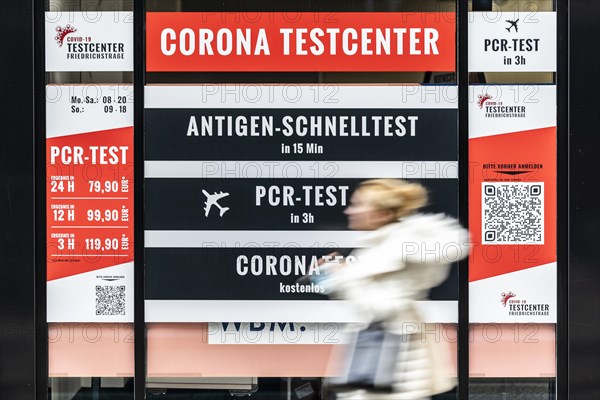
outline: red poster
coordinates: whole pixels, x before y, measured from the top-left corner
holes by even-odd
[[[50,281],[133,261],[133,127],[58,137],[47,140],[47,160],[49,160],[47,194],[47,205],[48,261],[47,280]]]
[[[470,317],[472,322],[527,323],[556,323],[556,220],[557,211],[556,158],[556,88],[552,86],[479,86],[474,89],[476,95],[470,107],[469,146],[469,222],[473,243],[469,267],[470,295]]]
[[[133,322],[133,290],[134,230],[133,107],[132,102],[133,88],[122,86],[65,86],[53,85],[47,87],[46,193],[47,235],[47,278],[48,322]]]
[[[455,71],[455,13],[252,13],[185,13],[153,12],[146,15],[146,55],[147,70],[151,72],[168,71],[287,71]]]

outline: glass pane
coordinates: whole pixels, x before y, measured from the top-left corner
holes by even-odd
[[[487,5],[474,0],[470,17],[469,70],[471,74],[469,139],[470,183],[470,221],[474,244],[470,264],[470,398],[477,399],[504,397],[513,399],[554,399],[556,378],[556,176],[556,15],[553,1],[531,1],[491,2]]]
[[[145,254],[148,398],[187,396],[216,399],[231,393],[281,399],[328,399],[334,395],[333,378],[342,374],[340,358],[348,354],[350,329],[364,320],[351,298],[328,296],[320,261],[349,265],[371,247],[359,241],[369,231],[383,226],[365,226],[346,216],[357,188],[367,179],[388,178],[385,184],[396,185],[401,178],[427,189],[429,200],[423,211],[458,216],[457,95],[455,71],[455,1],[405,1],[233,2],[147,1],[146,29],[147,57],[145,109]],[[401,289],[384,292],[372,287],[373,295],[384,294],[381,304],[403,303],[391,310],[393,326],[406,334],[399,344],[427,355],[426,389],[421,398],[438,392],[445,399],[456,399],[454,388],[456,373],[457,269],[446,262],[433,262],[440,268],[417,280],[418,291],[403,299],[396,298]],[[390,258],[393,275],[403,267],[403,260]],[[395,391],[407,392],[405,382],[395,382]],[[436,389],[430,390],[435,373],[439,379]],[[406,276],[398,284],[405,288],[411,279]]]
[[[47,319],[48,323],[49,379],[48,397],[54,400],[89,398],[133,399],[134,354],[133,335],[134,274],[133,265],[133,150],[133,11],[131,2],[119,1],[49,1],[46,6],[46,130],[47,162]]]

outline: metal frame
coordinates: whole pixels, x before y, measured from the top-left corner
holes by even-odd
[[[135,340],[134,357],[134,398],[138,400],[145,399],[146,391],[146,331],[144,298],[145,300],[144,249],[144,204],[143,200],[144,186],[144,147],[143,143],[144,123],[145,54],[145,0],[134,0],[134,146],[134,261],[134,336]]]
[[[457,59],[458,111],[459,193],[459,220],[463,226],[469,227],[468,209],[469,165],[468,149],[469,145],[469,83],[468,60],[468,0],[457,0],[457,35],[456,39],[457,47]],[[458,337],[457,349],[458,359],[458,400],[468,400],[469,396],[469,310],[469,259],[459,262]]]
[[[568,349],[568,326],[569,316],[568,312],[569,282],[569,163],[569,57],[563,56],[569,53],[568,33],[569,18],[568,9],[570,0],[555,0],[555,7],[557,14],[557,72],[556,76],[557,92],[557,212],[557,295],[556,354],[556,397],[561,400],[568,399],[569,378],[568,373],[569,362]]]
[[[48,369],[49,358],[48,351],[47,299],[46,242],[46,103],[45,42],[45,0],[32,0],[34,8],[33,18],[34,22],[33,30],[34,34],[34,117],[34,125],[35,179],[35,227],[36,253],[34,266],[35,270],[35,295],[36,344],[35,348],[36,358],[35,399],[46,399],[48,395],[49,378]]]
[[[600,87],[600,55],[594,50],[597,46],[595,40],[600,34],[600,26],[597,21],[600,14],[600,2],[584,0],[569,0],[567,4],[560,2],[564,8],[560,19],[563,27],[568,24],[569,37],[561,39],[562,50],[568,50],[568,58],[558,61],[568,68],[568,74],[562,76],[569,81],[567,87],[563,88],[561,106],[565,112],[563,101],[567,101],[568,125],[563,127],[562,145],[568,146],[568,195],[568,209],[562,211],[568,212],[568,246],[564,255],[568,262],[568,271],[564,271],[562,284],[568,292],[562,294],[564,322],[559,332],[562,359],[559,363],[560,372],[567,381],[567,387],[560,387],[560,393],[565,394],[567,399],[578,400],[596,399],[600,397],[600,357],[600,270],[599,266],[600,252],[600,214],[598,206],[600,171],[597,166],[598,154],[598,142],[597,137],[599,104],[596,94]],[[560,239],[565,240],[564,233]]]
[[[2,398],[17,399],[34,397],[36,371],[35,366],[36,323],[35,316],[36,305],[35,288],[35,257],[37,245],[35,241],[35,206],[34,105],[34,55],[32,51],[34,19],[33,1],[2,1],[0,16],[0,34],[7,39],[3,42],[0,66],[0,76],[2,80],[0,94],[0,112],[2,123],[2,144],[0,148],[0,345],[0,392]]]

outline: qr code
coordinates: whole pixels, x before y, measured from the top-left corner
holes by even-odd
[[[96,315],[125,315],[125,292],[126,294],[125,286],[96,286]]]
[[[485,182],[482,185],[482,244],[544,244],[544,182],[526,182],[497,183]]]

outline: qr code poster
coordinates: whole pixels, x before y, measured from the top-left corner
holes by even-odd
[[[544,182],[482,182],[482,244],[544,244]]]
[[[120,285],[116,286],[114,285],[96,285],[96,315],[125,315],[126,311],[126,285]]]

